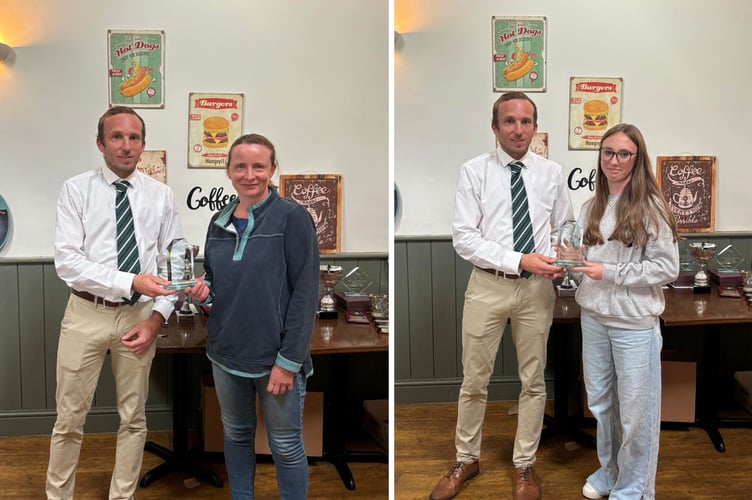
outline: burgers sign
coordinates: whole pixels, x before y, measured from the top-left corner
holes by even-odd
[[[188,167],[193,168],[224,168],[231,143],[242,134],[243,94],[205,94],[191,93],[189,97],[189,136]]]
[[[622,91],[623,82],[621,78],[572,77],[570,81],[569,149],[578,150],[599,150],[601,139],[606,130],[621,121],[621,113]]]

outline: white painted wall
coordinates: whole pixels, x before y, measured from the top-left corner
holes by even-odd
[[[395,28],[403,37],[395,53],[395,181],[401,191],[403,208],[396,235],[450,235],[456,178],[463,161],[494,148],[494,139],[490,127],[492,103],[501,95],[492,91],[491,16],[546,16],[548,20],[548,90],[544,93],[529,93],[539,108],[539,131],[549,133],[549,157],[563,165],[567,174],[577,167],[588,173],[596,167],[596,152],[567,150],[569,78],[575,76],[624,77],[622,121],[636,124],[645,135],[650,157],[688,154],[717,155],[716,231],[752,230],[750,134],[752,62],[748,52],[752,46],[752,3],[738,0],[719,0],[709,3],[678,0],[632,0],[624,2],[537,0],[504,3],[497,0],[395,0]],[[580,189],[572,192],[575,214],[592,193]]]
[[[188,239],[203,246],[207,223],[212,213],[208,208],[188,210],[185,197],[192,187],[201,185],[205,193],[214,186],[233,192],[223,170],[187,169],[187,124],[189,92],[239,92],[245,94],[245,131],[265,134],[276,144],[281,173],[338,173],[343,175],[342,252],[387,252],[390,246],[387,214],[391,192],[388,169],[389,9],[388,0],[220,0],[212,2],[193,0],[133,0],[116,3],[97,0],[0,0],[0,40],[14,47],[14,60],[0,67],[0,193],[11,208],[14,226],[12,238],[0,253],[0,257],[52,257],[57,192],[64,179],[102,164],[95,142],[97,120],[107,107],[107,29],[165,30],[165,109],[139,109],[147,124],[146,149],[167,149],[167,176],[179,202],[181,219]]]

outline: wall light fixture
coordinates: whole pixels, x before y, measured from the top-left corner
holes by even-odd
[[[11,47],[1,42],[0,43],[0,62],[4,62],[7,59],[11,52]]]

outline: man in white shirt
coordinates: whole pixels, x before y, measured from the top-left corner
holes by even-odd
[[[136,165],[145,146],[145,123],[133,109],[121,106],[108,109],[98,121],[97,146],[103,154],[105,166],[73,177],[64,182],[58,198],[54,261],[57,273],[72,289],[62,322],[57,355],[56,422],[52,431],[46,489],[47,499],[72,499],[85,419],[90,408],[105,355],[110,352],[120,418],[115,461],[109,492],[109,499],[132,499],[138,483],[147,431],[145,412],[149,374],[156,347],[155,339],[162,324],[174,310],[175,292],[162,288],[170,282],[157,276],[157,255],[164,257],[167,244],[183,235],[172,190],[167,186],[137,171]],[[129,250],[130,264],[126,272],[122,263],[123,253],[123,247]],[[119,210],[127,205],[127,218]]]
[[[487,399],[487,389],[503,332],[509,319],[518,362],[518,373],[521,383],[517,431],[513,453],[515,468],[513,498],[517,500],[539,499],[541,494],[533,466],[542,428],[546,395],[544,376],[549,328],[552,322],[555,294],[551,280],[563,275],[563,270],[550,264],[555,260],[551,240],[552,231],[568,220],[573,220],[572,206],[561,166],[530,151],[529,146],[537,129],[537,107],[525,93],[509,91],[494,103],[491,126],[497,140],[496,150],[470,160],[462,166],[458,182],[452,231],[454,248],[459,255],[474,265],[465,294],[462,331],[463,359],[463,383],[460,390],[455,441],[457,461],[442,478],[431,493],[431,500],[445,500],[455,497],[466,482],[480,472],[481,433]],[[517,204],[521,193],[527,196],[521,211]],[[530,216],[519,219],[523,211]]]

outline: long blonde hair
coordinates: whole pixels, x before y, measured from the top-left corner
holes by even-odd
[[[608,241],[617,240],[628,246],[643,247],[647,244],[651,227],[658,231],[660,218],[671,228],[674,242],[678,239],[676,221],[658,186],[643,136],[636,126],[629,124],[617,124],[606,132],[601,140],[601,148],[604,141],[609,137],[620,132],[626,135],[638,148],[631,177],[620,196],[616,205],[616,225],[612,234],[608,236]],[[595,195],[590,205],[584,230],[583,241],[588,246],[604,244],[604,239],[598,227],[607,207],[610,192],[607,179],[601,170],[602,152],[599,148],[598,164]]]

